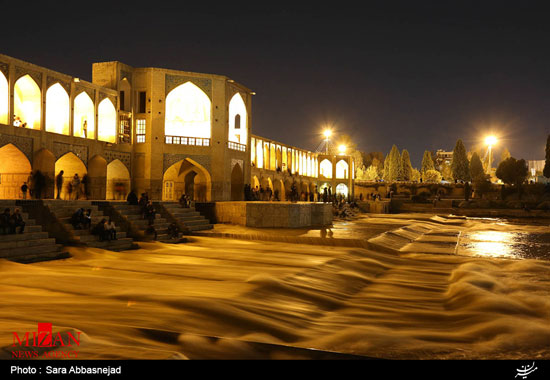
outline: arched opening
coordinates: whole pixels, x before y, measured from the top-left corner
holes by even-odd
[[[8,119],[9,99],[9,89],[8,82],[4,74],[0,70],[0,124],[4,124],[8,125],[9,123]]]
[[[58,83],[54,83],[46,92],[46,131],[61,134],[68,135],[70,134],[69,127],[69,106],[70,108],[69,96],[64,88]]]
[[[286,171],[288,168],[288,160],[287,149],[286,147],[282,147],[282,163],[281,167],[282,171]]]
[[[264,166],[264,164],[263,145],[261,140],[258,140],[257,144],[256,145],[256,164],[257,168],[263,168]]]
[[[244,196],[244,178],[243,171],[240,165],[237,162],[233,168],[231,174],[231,201],[242,201]]]
[[[309,201],[309,184],[305,182],[302,182],[300,188],[301,191],[300,196],[300,200],[303,201]]]
[[[119,83],[119,94],[120,110],[128,112],[132,111],[131,110],[131,86],[127,78],[123,78]]]
[[[257,177],[258,176],[253,176],[252,181],[252,187],[254,190],[257,186],[258,188],[258,190],[260,186],[260,182]]]
[[[337,185],[336,190],[336,195],[341,195],[345,197],[348,197],[348,189],[347,185],[341,183]]]
[[[170,136],[177,136],[207,138],[211,138],[211,102],[208,96],[199,88],[191,82],[187,82],[172,90],[166,97],[165,126],[165,135]]]
[[[86,196],[92,199],[106,199],[107,166],[107,162],[106,159],[98,155],[96,155],[90,159],[88,163],[88,174],[86,183],[84,184]]]
[[[74,113],[73,122],[74,136],[92,139],[95,139],[95,115],[94,104],[89,95],[85,92],[81,92],[74,100]]]
[[[320,164],[320,176],[326,178],[332,178],[332,164],[330,160],[326,159],[324,159]]]
[[[39,194],[35,194],[37,198],[54,198],[55,184],[54,177],[55,165],[56,159],[52,152],[46,149],[42,148],[34,154],[33,161],[33,166],[34,172],[39,171],[44,175],[44,188]]]
[[[340,160],[336,165],[336,178],[343,179],[347,179],[349,174],[349,164],[344,160]]]
[[[163,177],[163,190],[162,199],[168,201],[178,200],[183,194],[187,194],[191,199],[200,202],[207,202],[211,200],[211,177],[208,171],[194,160],[188,158],[174,164],[167,169]]]
[[[61,171],[63,171],[63,176],[62,174],[63,181],[56,182],[55,197],[66,200],[82,198],[84,194],[82,180],[87,173],[86,166],[74,153],[70,152],[64,155],[55,162],[55,170],[56,180]],[[59,183],[61,188],[59,189]]]
[[[113,161],[107,165],[106,200],[125,200],[130,190],[131,183],[130,174],[127,168],[119,159]]]
[[[273,183],[274,190],[273,199],[277,201],[284,201],[286,200],[285,187],[282,180],[277,180],[276,178]]]
[[[276,169],[281,169],[282,171],[282,154],[281,147],[279,146],[277,146],[276,157]]]
[[[284,190],[285,200],[289,200],[291,199],[291,195],[292,183],[290,179],[286,179],[284,183]]]
[[[116,131],[117,119],[116,110],[111,100],[106,98],[100,102],[98,106],[98,140],[112,143],[116,143]]]
[[[263,159],[264,157],[263,164],[263,168],[266,169],[270,169],[270,157],[269,144],[268,142],[264,142],[263,147]]]
[[[270,164],[269,169],[272,170],[276,170],[276,155],[275,146],[274,144],[270,144]]]
[[[16,147],[12,144],[7,144],[0,148],[0,199],[20,199],[24,197],[20,187],[26,182],[29,187],[28,179],[31,171],[31,165],[27,157]],[[27,198],[29,195],[29,191],[27,191]]]
[[[34,80],[29,75],[25,75],[17,80],[14,87],[14,125],[39,130],[41,121],[41,93],[40,88]]]
[[[229,104],[229,133],[228,140],[242,144],[247,144],[247,113],[245,104],[240,94],[236,93],[232,98]]]

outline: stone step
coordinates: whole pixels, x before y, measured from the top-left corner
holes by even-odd
[[[81,235],[76,238],[82,243],[86,244],[94,242],[99,241],[99,237],[96,235],[90,234],[86,234],[88,235]],[[117,239],[125,239],[126,237],[126,233],[124,232],[117,232]]]
[[[0,250],[0,258],[12,259],[17,257],[31,254],[34,255],[38,255],[46,253],[59,252],[63,246],[59,244],[48,244],[44,245],[34,246],[31,251],[28,247],[13,248],[4,250]]]
[[[26,247],[33,250],[35,246],[39,246],[51,244],[55,244],[55,238],[42,238],[40,239],[13,240],[12,241],[0,242],[0,250],[6,249],[21,248]]]
[[[213,229],[213,225],[211,224],[206,224],[208,225],[190,226],[188,227],[190,231],[200,231],[204,230]]]
[[[25,230],[26,231],[22,234],[14,234],[0,235],[0,243],[10,241],[26,240],[30,240],[48,238],[48,233],[44,231],[36,232],[30,232],[30,233]]]
[[[107,241],[96,241],[87,245],[91,247],[98,248],[109,250],[124,250],[131,249],[133,245],[133,239],[129,238],[122,238],[117,240]]]
[[[66,225],[67,229],[71,230],[73,234],[73,235],[78,236],[86,235],[91,233],[91,229],[85,229],[75,230],[73,226],[69,224],[70,225]],[[121,233],[121,228],[118,226],[116,226],[115,229],[117,232],[118,233],[116,234]]]
[[[185,221],[180,220],[180,222],[186,226],[193,226],[206,225],[210,224],[208,220],[202,219],[197,219],[199,220],[194,220],[188,221],[190,220],[183,220]]]
[[[136,220],[147,220],[142,218],[141,214],[122,214],[125,218],[131,221]],[[161,214],[157,213],[156,215],[155,213],[155,220],[159,219],[163,219],[162,218]]]

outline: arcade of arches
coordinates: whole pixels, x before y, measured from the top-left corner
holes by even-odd
[[[192,200],[202,202],[211,201],[211,193],[212,183],[210,175],[206,169],[199,164],[190,159],[185,159],[174,164],[167,169],[163,177],[163,185],[162,200],[169,201],[176,201],[180,199],[184,193]]]

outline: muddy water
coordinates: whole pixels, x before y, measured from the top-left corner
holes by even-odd
[[[444,255],[409,252],[394,254],[361,249],[208,238],[196,238],[190,244],[170,245],[158,243],[143,244],[141,250],[116,253],[93,249],[71,248],[72,259],[29,265],[0,261],[0,345],[7,348],[12,342],[12,331],[33,331],[37,322],[51,322],[57,330],[82,331],[79,358],[89,359],[122,358],[147,359],[168,358],[281,358],[275,349],[260,349],[261,343],[302,348],[311,348],[372,357],[409,359],[448,358],[550,358],[550,261],[527,259],[521,260],[496,259],[489,255]],[[475,250],[474,244],[492,241],[474,234],[480,231],[507,232],[506,227],[477,222],[456,227],[466,250]],[[533,244],[546,244],[542,235],[541,240],[527,240]],[[536,232],[519,229],[518,234]]]

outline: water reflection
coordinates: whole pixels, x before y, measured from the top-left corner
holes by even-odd
[[[526,233],[518,232],[484,231],[468,232],[461,236],[458,252],[463,254],[490,257],[513,258],[519,259],[523,258],[550,259],[550,242],[548,234]]]

